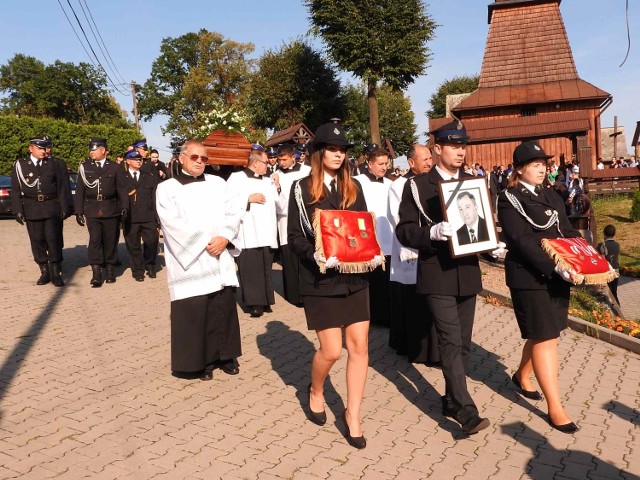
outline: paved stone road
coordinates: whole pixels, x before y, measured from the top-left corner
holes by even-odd
[[[26,231],[12,220],[0,220],[0,307],[0,478],[41,479],[47,478],[136,479],[158,478],[229,479],[455,479],[640,479],[640,357],[569,330],[561,337],[561,389],[568,411],[582,428],[577,435],[563,435],[546,424],[544,402],[528,402],[515,394],[509,379],[518,362],[521,345],[512,311],[478,301],[469,387],[482,413],[492,420],[491,428],[466,439],[457,424],[443,417],[438,409],[443,382],[440,370],[409,364],[388,349],[386,330],[372,327],[370,341],[371,363],[363,409],[363,428],[369,444],[364,451],[353,450],[343,438],[341,422],[335,420],[343,410],[345,357],[339,361],[326,387],[329,421],[322,429],[307,421],[301,409],[309,376],[309,361],[317,340],[306,330],[302,312],[278,298],[273,313],[256,320],[241,314],[244,353],[239,376],[229,377],[216,370],[213,382],[178,380],[169,375],[168,297],[164,272],[154,281],[135,283],[126,269],[115,284],[91,290],[84,246],[87,233],[70,220],[65,223],[65,288],[34,286],[38,271],[30,256]]]
[[[619,282],[618,295],[625,318],[632,320],[636,320],[640,321],[640,278],[621,277]]]

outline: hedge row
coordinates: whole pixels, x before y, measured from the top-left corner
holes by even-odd
[[[29,140],[37,136],[46,135],[52,138],[53,144],[52,155],[66,161],[68,168],[76,171],[80,162],[88,157],[88,142],[91,137],[100,137],[108,139],[108,145],[112,158],[125,152],[127,146],[140,138],[140,134],[134,129],[121,129],[105,125],[83,125],[73,124],[63,120],[46,119],[0,115],[0,175],[10,175],[12,165],[15,160],[28,155],[28,148]]]

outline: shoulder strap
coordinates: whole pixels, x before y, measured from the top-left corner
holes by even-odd
[[[534,228],[538,230],[546,230],[555,224],[559,234],[563,237],[559,224],[558,212],[554,209],[548,221],[545,225],[539,225],[534,222],[526,213],[523,206],[520,202],[512,193],[507,190],[504,193],[506,197],[511,204],[520,215],[524,217],[532,226]]]
[[[294,194],[295,198],[299,211],[299,216],[300,224],[304,234],[308,238],[313,238],[314,236],[313,229],[310,221],[308,215],[302,196],[302,190],[300,185],[301,179],[295,180]]]
[[[432,226],[436,224],[425,212],[421,204],[420,200],[417,186],[413,177],[409,181],[413,199],[415,204],[419,211],[422,216],[426,219],[428,226]],[[419,225],[422,226],[420,220],[419,218]]]

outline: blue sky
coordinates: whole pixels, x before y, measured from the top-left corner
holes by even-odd
[[[68,0],[84,24],[89,38],[94,41],[82,15],[81,5],[87,4],[118,70],[127,81],[144,82],[149,76],[153,60],[158,56],[161,40],[204,28],[219,32],[228,38],[241,42],[252,42],[255,46],[254,57],[259,58],[265,50],[278,47],[292,39],[306,35],[309,29],[307,10],[301,0],[256,1],[250,0],[232,2],[195,0],[182,1],[154,0],[124,1]],[[628,145],[640,115],[640,4],[630,1],[631,52],[625,66],[619,67],[626,53],[627,43],[624,0],[563,0],[560,7],[578,71],[581,78],[612,94],[615,102],[603,114],[602,126],[612,126],[614,114],[618,116],[618,124],[626,127]],[[424,113],[428,108],[428,100],[441,82],[456,75],[479,73],[488,29],[487,18],[487,0],[432,0],[427,8],[438,25],[435,39],[429,44],[432,54],[428,70],[408,90],[420,134],[428,129],[428,120]],[[56,0],[10,0],[4,3],[0,19],[0,63],[4,64],[16,53],[31,55],[47,63],[57,60],[76,62],[89,61]],[[150,144],[160,149],[162,159],[169,160],[168,137],[162,137],[160,129],[166,119],[159,118],[143,124],[143,131]],[[115,97],[125,110],[132,110],[131,96],[116,93]],[[342,75],[343,81],[354,81],[349,75]],[[69,13],[67,0],[59,0]],[[322,49],[322,44],[315,39],[316,46]]]

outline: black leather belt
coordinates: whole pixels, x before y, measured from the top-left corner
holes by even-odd
[[[115,199],[118,197],[116,196],[107,196],[100,194],[99,194],[95,196],[86,196],[86,199],[93,200],[102,201]]]
[[[40,202],[56,199],[57,198],[57,194],[39,194],[35,195],[25,194],[23,192],[23,197],[36,200]]]

